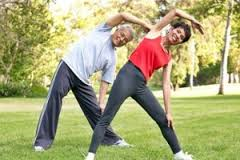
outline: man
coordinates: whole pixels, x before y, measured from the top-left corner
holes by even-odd
[[[68,55],[65,56],[59,64],[52,81],[47,98],[42,111],[38,124],[36,132],[36,136],[33,144],[35,151],[43,151],[49,148],[53,142],[56,133],[59,115],[60,113],[63,97],[66,96],[70,89],[72,90],[92,129],[94,129],[105,107],[104,104],[104,97],[107,91],[108,85],[113,82],[116,62],[115,47],[121,47],[133,39],[133,29],[129,26],[120,26],[112,35],[111,32],[112,28],[124,22],[128,22],[140,25],[145,28],[149,28],[148,24],[134,16],[127,13],[120,13],[108,19],[104,24],[100,25],[88,35],[85,37],[81,38],[79,42],[73,46]],[[124,140],[114,133],[110,126],[108,128],[105,137],[101,144],[112,145],[117,145],[121,146],[128,145]],[[99,98],[97,99],[93,89],[89,83],[89,76],[98,71],[102,71],[102,75],[99,93]]]

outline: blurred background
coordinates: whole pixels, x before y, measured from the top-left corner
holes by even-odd
[[[224,94],[229,88],[236,89],[240,84],[239,78],[240,68],[240,1],[238,0],[90,0],[56,0],[52,1],[48,0],[0,0],[0,97],[10,97],[14,96],[27,97],[37,97],[46,96],[48,88],[50,84],[52,76],[59,62],[71,44],[93,29],[97,25],[106,21],[106,19],[119,12],[128,12],[142,19],[155,23],[171,9],[176,8],[182,9],[191,14],[203,24],[205,31],[205,35],[194,34],[188,43],[172,48],[174,63],[172,74],[172,90],[177,91],[183,87],[187,87],[191,89],[198,87],[198,92],[200,86],[215,86],[214,90],[215,94]],[[120,68],[126,62],[128,57],[144,35],[143,31],[140,27],[133,25],[137,35],[133,41],[121,48],[117,49],[117,55],[118,59],[117,72]],[[157,90],[161,89],[161,70],[159,70],[150,81],[148,85],[153,89]],[[92,83],[95,89],[98,89],[100,74],[97,74],[92,77]],[[203,95],[205,91],[203,88]]]

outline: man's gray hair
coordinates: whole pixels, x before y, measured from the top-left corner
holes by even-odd
[[[134,30],[132,26],[128,24],[122,24],[124,25],[120,25],[116,28],[119,30],[126,29],[130,32],[131,36],[132,40],[133,39],[135,35]]]

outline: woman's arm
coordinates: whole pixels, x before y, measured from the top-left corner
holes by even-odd
[[[163,93],[164,105],[167,118],[168,122],[168,127],[171,127],[173,124],[173,120],[171,111],[170,102],[170,96],[171,92],[170,83],[170,77],[172,65],[172,61],[171,59],[167,66],[164,67],[163,70],[162,74],[163,78]]]
[[[193,29],[194,28],[195,30],[195,28],[199,30],[199,32],[203,34],[203,28],[202,26],[194,17],[183,11],[178,9],[173,9],[165,15],[158,23],[153,26],[151,31],[155,32],[159,32],[160,31],[166,26],[172,22],[176,17],[180,17],[188,20],[191,21]]]

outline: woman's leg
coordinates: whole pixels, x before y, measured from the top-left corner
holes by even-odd
[[[135,69],[131,64],[127,63],[121,70],[118,75],[112,87],[107,104],[104,112],[100,120],[94,130],[94,131],[91,143],[89,150],[89,152],[93,153],[97,153],[96,152],[103,138],[106,131],[107,126],[110,125],[111,122],[115,116],[119,109],[121,105],[127,97],[131,96],[131,94],[135,91],[136,85],[135,77],[134,75]]]
[[[160,105],[159,103],[150,90],[145,86],[144,88],[136,92],[137,93],[133,95],[132,98],[138,102],[143,108],[159,126],[164,137],[170,146],[174,154],[179,152],[181,149],[178,142],[177,138],[174,131],[172,127],[168,127],[166,116],[166,115],[163,109]]]

